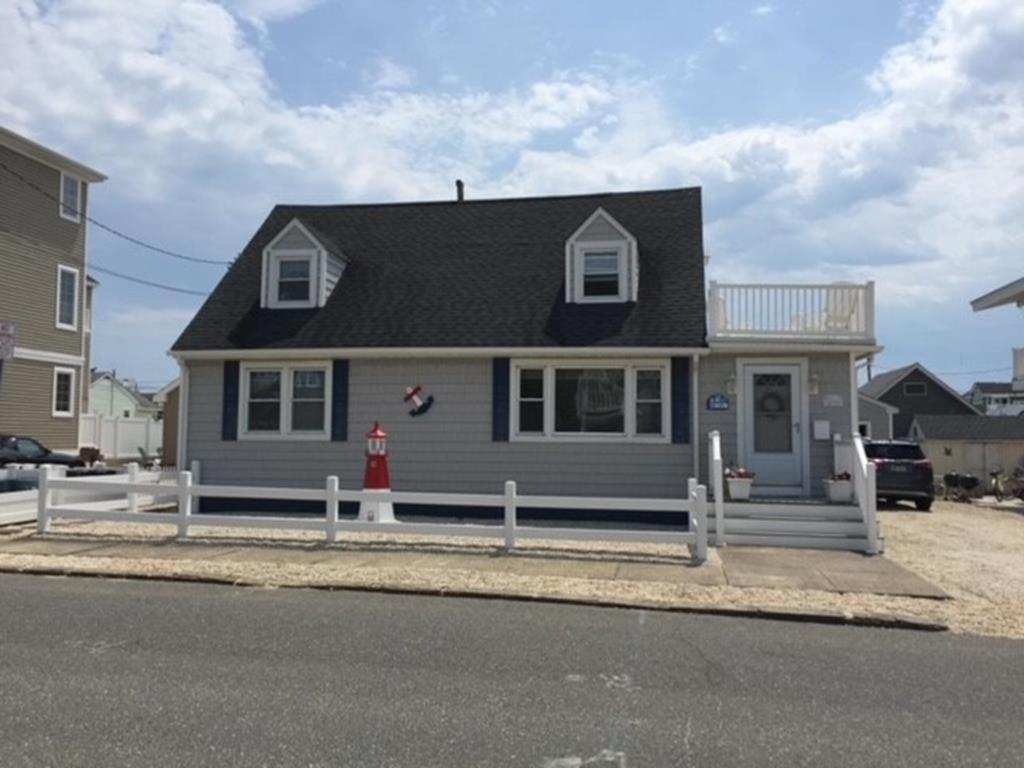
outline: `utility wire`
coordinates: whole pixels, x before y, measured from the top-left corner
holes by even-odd
[[[33,182],[20,173],[12,169],[0,161],[0,169],[4,170],[25,184],[56,203],[64,209],[72,211],[89,222],[115,236],[142,248],[167,256],[195,263],[218,265],[230,265],[232,261],[205,259],[186,255],[155,246],[118,230],[95,219],[64,203],[60,199]]]
[[[131,276],[92,264],[88,267],[89,270],[119,278],[128,281],[150,287],[182,294],[202,297],[206,297],[209,293],[205,292],[182,288]]]

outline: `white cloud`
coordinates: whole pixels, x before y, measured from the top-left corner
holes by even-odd
[[[226,7],[241,18],[261,25],[266,22],[278,21],[304,14],[319,4],[324,0],[224,0]]]
[[[754,7],[751,11],[751,15],[762,16],[772,15],[776,9],[774,5],[770,3],[763,3]]]
[[[735,41],[735,35],[729,25],[721,25],[714,28],[712,32],[712,35],[716,42],[723,45],[730,44]]]
[[[399,90],[411,87],[415,80],[415,73],[409,68],[402,66],[387,58],[381,57],[374,61],[373,65],[364,72],[364,81],[373,88],[379,90]]]

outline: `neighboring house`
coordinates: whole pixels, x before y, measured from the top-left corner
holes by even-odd
[[[1018,415],[1024,412],[1024,389],[1014,389],[1014,382],[975,382],[964,397],[980,412],[991,415]],[[1015,350],[1018,354],[1022,350]]]
[[[176,378],[152,395],[152,400],[162,408],[164,426],[162,437],[162,463],[165,468],[176,464],[177,456],[178,434],[177,427],[178,423],[179,379]]]
[[[159,419],[161,415],[161,406],[139,391],[132,381],[119,379],[111,372],[93,370],[91,374],[91,382],[89,394],[89,412],[109,418],[136,418]]]
[[[893,438],[894,430],[894,416],[899,413],[899,408],[864,394],[862,391],[859,395],[859,405],[858,412],[859,416],[858,429],[862,437],[878,440],[887,440]]]
[[[1016,466],[1024,466],[1024,417],[969,415],[919,415],[913,421],[911,433],[913,438],[921,443],[926,455],[931,459],[937,477],[949,472],[969,472],[986,483],[990,472],[998,469],[1010,474]]]
[[[973,406],[936,376],[917,362],[903,367],[877,375],[860,387],[860,394],[897,408],[898,412],[893,414],[892,433],[893,438],[905,438],[909,436],[914,417],[920,414],[939,415],[977,415],[978,411]]]
[[[707,434],[719,429],[726,461],[756,470],[755,493],[817,497],[834,468],[834,438],[849,438],[859,425],[855,365],[876,352],[873,284],[709,286],[710,318],[706,312],[701,191],[691,188],[662,191],[494,200],[372,205],[276,206],[172,348],[181,368],[178,466],[199,460],[204,483],[320,487],[330,473],[349,489],[362,484],[366,431],[378,420],[389,434],[393,488],[418,491],[497,492],[512,478],[524,493],[679,498],[694,474],[707,481]],[[424,405],[405,399],[416,388]]]
[[[89,370],[93,292],[97,282],[89,278],[86,242],[86,215],[91,184],[104,181],[105,175],[0,126],[0,324],[14,335],[14,357],[0,363],[0,432],[30,435],[53,449],[76,450],[78,445],[78,418],[87,408],[89,383],[83,373]]]
[[[971,302],[972,309],[976,312],[992,309],[997,307],[1015,305],[1024,308],[1024,277],[1019,279],[998,288],[976,299]]]

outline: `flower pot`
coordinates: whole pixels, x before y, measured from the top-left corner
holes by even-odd
[[[749,500],[753,478],[727,478],[729,497],[734,500]]]
[[[852,497],[852,480],[841,480],[825,479],[825,484],[829,501],[835,503],[847,503],[851,501]]]

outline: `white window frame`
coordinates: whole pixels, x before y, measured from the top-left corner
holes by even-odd
[[[79,300],[80,273],[77,268],[64,265],[57,265],[55,324],[56,328],[69,331],[78,331]],[[61,275],[66,272],[74,275],[75,284],[73,310],[73,320],[71,324],[66,324],[61,322],[60,312],[61,306]]]
[[[330,361],[291,361],[289,362],[260,362],[242,363],[240,367],[239,408],[238,436],[240,440],[317,441],[329,441],[331,436],[332,416],[331,406],[332,400],[332,365]],[[324,408],[324,422],[323,429],[319,431],[300,430],[294,432],[291,427],[293,398],[292,391],[293,372],[309,370],[323,371],[325,375]],[[248,431],[248,424],[250,372],[272,372],[281,374],[281,409],[278,431]]]
[[[864,431],[861,436],[867,439],[872,439],[872,422],[863,420],[859,420],[858,423],[858,433],[861,434],[861,427],[865,427]]]
[[[56,418],[73,418],[75,414],[75,386],[77,370],[73,368],[54,366],[53,371],[51,398],[52,416]],[[57,405],[57,381],[60,374],[66,374],[70,376],[69,397],[69,410],[65,411],[58,410]]]
[[[268,306],[275,309],[286,308],[312,308],[318,306],[321,292],[320,256],[319,251],[312,249],[273,249],[268,255]],[[282,261],[298,261],[305,260],[309,263],[309,297],[305,300],[295,301],[278,300],[278,289],[280,278],[280,266]]]
[[[79,223],[81,219],[82,206],[84,182],[79,178],[71,174],[60,172],[59,214],[61,218],[75,223]],[[65,179],[71,179],[77,182],[78,192],[76,204],[72,212],[68,212],[64,209],[67,204],[65,200]]]
[[[616,443],[641,443],[666,444],[671,442],[671,364],[667,359],[635,360],[613,359],[560,359],[531,359],[513,360],[510,365],[511,375],[509,418],[510,440],[525,442]],[[624,368],[624,431],[619,433],[577,432],[555,432],[555,373],[557,369],[587,369]],[[637,370],[656,370],[661,371],[662,434],[636,434],[636,374]],[[519,426],[520,369],[543,369],[544,413],[544,432],[520,432]]]
[[[623,240],[613,240],[609,241],[590,241],[573,244],[574,272],[574,291],[577,303],[623,303],[627,301],[628,291],[627,266],[628,243]],[[600,296],[586,296],[584,292],[585,281],[584,276],[584,267],[587,253],[598,253],[605,254],[613,251],[617,255],[618,275],[618,291],[616,295]]]

